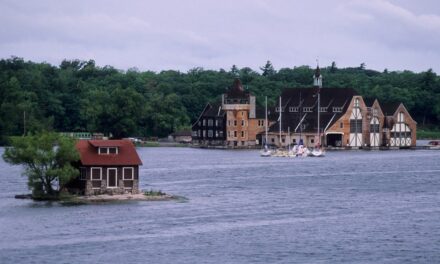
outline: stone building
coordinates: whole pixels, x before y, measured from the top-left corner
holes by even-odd
[[[139,193],[139,167],[142,163],[132,142],[128,140],[78,140],[76,146],[80,156],[80,162],[76,165],[80,171],[80,176],[68,184],[67,188],[72,192],[88,195],[105,194],[117,194],[130,193],[134,194]]]
[[[218,146],[230,148],[246,148],[258,145],[260,142],[257,138],[258,134],[264,131],[264,124],[265,120],[264,111],[256,106],[256,98],[249,92],[244,89],[239,79],[236,79],[231,87],[222,95],[220,103],[212,104],[208,103],[192,127],[193,144],[197,146]]]

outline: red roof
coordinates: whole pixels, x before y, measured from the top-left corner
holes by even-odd
[[[140,159],[138,155],[135,147],[131,141],[127,140],[79,140],[76,145],[76,147],[79,152],[82,165],[91,165],[102,166],[113,165],[117,166],[132,165],[142,165],[142,161]],[[118,147],[118,154],[98,154],[98,147]]]

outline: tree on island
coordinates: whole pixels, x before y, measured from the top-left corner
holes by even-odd
[[[57,198],[59,193],[68,182],[79,175],[78,170],[73,167],[72,163],[79,160],[79,154],[75,147],[75,140],[53,132],[42,132],[38,134],[21,137],[10,137],[11,147],[6,148],[2,158],[8,163],[15,165],[22,164],[25,168],[23,175],[28,176],[28,186],[32,193],[32,198],[47,199]]]

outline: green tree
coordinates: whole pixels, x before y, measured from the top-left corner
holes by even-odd
[[[79,172],[71,164],[79,160],[79,155],[76,149],[74,140],[53,132],[44,132],[34,135],[22,137],[11,137],[11,147],[6,148],[2,159],[11,164],[17,165],[22,164],[25,168],[24,175],[28,176],[28,186],[32,192],[34,198],[51,198],[56,197],[66,184],[72,179],[78,176]]]
[[[276,74],[276,72],[271,62],[270,63],[269,59],[263,67],[260,67],[261,72],[262,70],[262,75],[268,77],[270,77]]]

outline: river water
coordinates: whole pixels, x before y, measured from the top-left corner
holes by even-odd
[[[38,202],[13,199],[14,195],[27,192],[25,176],[20,178],[21,168],[0,162],[0,263],[392,263],[440,263],[440,151],[419,150],[415,151],[362,151],[328,152],[326,158],[260,158],[257,151],[235,151],[182,148],[140,148],[139,152],[144,164],[141,169],[141,188],[159,190],[172,194],[184,196],[187,200],[160,202],[133,202],[118,204],[63,206],[56,203]]]

